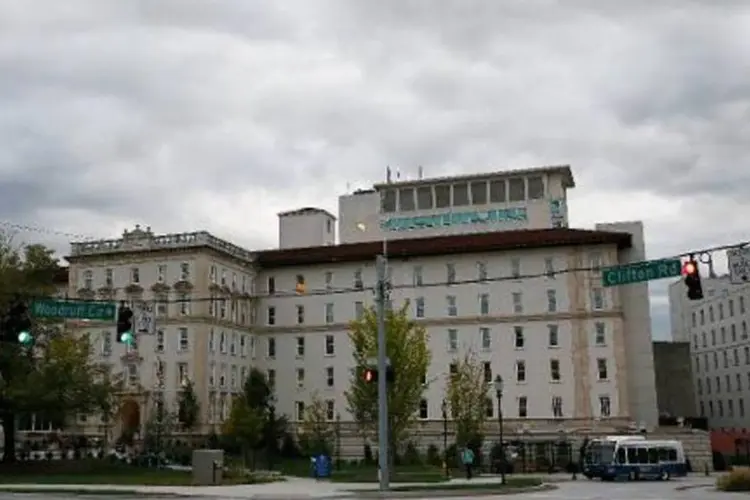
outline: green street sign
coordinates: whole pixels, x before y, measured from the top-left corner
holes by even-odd
[[[30,309],[31,315],[38,318],[54,318],[107,321],[114,321],[115,319],[117,308],[114,303],[60,300],[46,299],[32,301]]]
[[[608,267],[601,270],[602,276],[602,285],[605,287],[624,285],[680,276],[682,268],[680,259],[663,259],[661,260],[645,261],[619,266]]]

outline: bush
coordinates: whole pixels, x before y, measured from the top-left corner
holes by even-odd
[[[290,459],[296,459],[302,457],[302,453],[293,435],[287,432],[283,436],[281,448],[280,453],[283,458]]]
[[[372,448],[369,443],[365,443],[367,444],[364,444],[364,451],[363,449],[364,456],[364,460],[365,464],[374,464],[375,462],[373,453]]]
[[[427,450],[426,458],[426,462],[431,465],[438,467],[442,467],[443,458],[437,446],[433,444],[430,444]]]
[[[737,467],[727,474],[718,478],[717,483],[717,488],[722,491],[729,492],[746,492],[750,491],[750,468],[746,467]]]
[[[401,463],[404,465],[422,465],[423,463],[422,458],[414,443],[410,440],[407,444],[402,457]]]

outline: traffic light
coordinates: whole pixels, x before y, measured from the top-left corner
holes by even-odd
[[[31,332],[31,321],[26,304],[19,301],[12,306],[8,314],[4,327],[4,334],[8,336],[15,342],[23,346],[31,346],[34,342],[34,338]]]
[[[697,261],[691,257],[685,263],[683,267],[684,282],[687,288],[687,296],[689,300],[702,300],[704,297],[701,281],[699,267]]]
[[[117,323],[117,342],[130,345],[134,342],[133,329],[133,312],[126,305],[121,305],[118,310]]]

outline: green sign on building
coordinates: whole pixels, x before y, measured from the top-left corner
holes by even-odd
[[[528,216],[526,207],[498,209],[483,211],[457,212],[448,212],[430,215],[410,217],[395,217],[381,222],[381,228],[385,231],[406,231],[440,227],[446,227],[459,225],[480,224],[514,223],[527,222]]]
[[[605,287],[618,286],[680,276],[682,268],[680,259],[660,259],[662,260],[645,261],[619,266],[608,267],[601,270],[602,278],[602,285]]]
[[[53,318],[108,321],[115,321],[117,308],[114,303],[98,302],[73,301],[46,299],[32,301],[30,309],[31,315],[38,318]]]

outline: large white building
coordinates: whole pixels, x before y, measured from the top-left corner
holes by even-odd
[[[250,252],[202,232],[161,237],[139,229],[115,241],[74,244],[71,260],[71,289],[82,295],[121,300],[160,299],[157,335],[141,337],[137,350],[129,354],[112,340],[114,325],[90,325],[87,329],[100,336],[102,357],[126,369],[144,416],[154,393],[174,393],[183,377],[194,379],[204,409],[202,417],[208,430],[228,414],[228,395],[239,390],[242,377],[252,365],[266,371],[275,384],[278,411],[298,421],[314,392],[326,400],[330,417],[350,421],[344,397],[353,366],[347,326],[373,301],[375,255],[387,251],[394,307],[409,299],[413,317],[428,329],[432,359],[420,418],[427,422],[440,420],[447,374],[453,361],[471,349],[482,359],[488,379],[500,373],[506,382],[503,410],[510,426],[516,421],[539,426],[580,426],[604,419],[656,426],[657,412],[647,284],[603,288],[599,267],[645,260],[641,223],[600,224],[593,230],[568,229],[566,190],[575,185],[569,167],[553,167],[469,176],[390,183],[340,197],[339,220],[325,210],[310,208],[280,214],[280,249]],[[299,282],[304,282],[307,294],[295,294]],[[336,221],[340,237],[336,245]]]
[[[669,289],[673,336],[690,342],[694,385],[698,407],[696,411],[702,416],[707,417],[710,427],[716,429],[748,429],[747,419],[750,412],[750,379],[750,285],[731,285],[728,276],[702,278],[704,299],[699,301],[687,301],[685,284],[681,280],[671,284]]]

